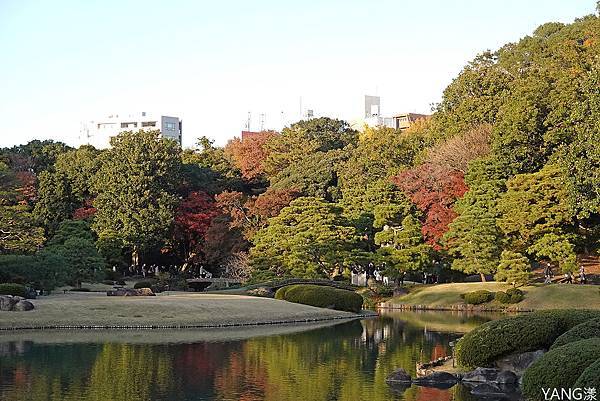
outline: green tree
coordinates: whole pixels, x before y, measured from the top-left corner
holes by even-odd
[[[498,209],[501,214],[498,220],[498,225],[508,238],[510,249],[520,252],[526,252],[539,257],[548,257],[552,260],[560,263],[564,271],[575,269],[575,256],[573,242],[573,233],[574,211],[572,207],[572,193],[564,172],[558,165],[548,165],[538,172],[529,174],[520,174],[507,181],[507,191],[501,198],[498,204]]]
[[[449,231],[445,234],[444,239],[449,253],[453,256],[452,269],[468,274],[480,274],[483,282],[486,274],[493,274],[496,270],[502,250],[503,234],[497,225],[496,221],[500,214],[497,209],[497,204],[501,194],[506,191],[506,176],[504,166],[493,156],[470,162],[465,179],[470,190],[454,204],[454,209],[458,215],[449,226]]]
[[[38,199],[33,210],[33,215],[38,222],[45,227],[46,232],[50,234],[54,233],[60,222],[71,217],[78,204],[77,200],[74,198],[69,181],[63,173],[44,171],[39,174],[38,195]]]
[[[514,286],[527,284],[532,278],[531,264],[526,256],[520,253],[504,250],[501,255],[499,264],[494,278],[499,281],[505,281],[513,284]]]
[[[111,139],[111,148],[105,152],[102,165],[94,178],[94,188],[97,195],[94,201],[94,206],[97,210],[92,228],[97,234],[101,241],[119,239],[132,255],[132,263],[137,265],[140,253],[160,245],[166,240],[174,215],[174,210],[177,200],[175,194],[177,179],[181,165],[180,151],[176,142],[166,139],[161,139],[157,131],[149,132],[140,131],[136,132],[124,132]]]
[[[339,206],[329,203],[322,199],[311,197],[302,197],[291,202],[289,206],[283,208],[278,216],[269,219],[269,225],[257,233],[253,239],[254,246],[250,252],[250,262],[254,269],[253,277],[285,276],[304,277],[330,277],[357,243],[356,231],[342,215],[342,210]]]

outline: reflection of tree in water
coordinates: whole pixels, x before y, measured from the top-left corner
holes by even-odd
[[[448,344],[456,335],[428,330],[427,326],[393,317],[382,317],[351,322],[305,332],[221,343],[165,344],[156,345],[104,344],[39,345],[24,342],[0,346],[0,399],[11,401],[32,400],[36,401],[75,400],[81,401],[118,400],[132,401],[190,399],[233,399],[249,401],[280,401],[367,400],[444,401],[448,400],[473,401],[468,393],[457,387],[449,391],[412,387],[394,392],[385,384],[385,377],[399,366],[414,375],[416,362],[442,356],[449,352]]]

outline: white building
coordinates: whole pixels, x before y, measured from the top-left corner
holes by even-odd
[[[379,96],[373,96],[365,95],[364,100],[364,118],[353,120],[350,125],[354,130],[363,131],[365,127],[375,127],[382,126],[395,129],[404,130],[408,128],[419,119],[426,119],[430,117],[429,115],[413,113],[398,113],[386,117],[381,115],[381,102]]]
[[[150,113],[142,112],[133,114],[116,114],[95,120],[86,121],[82,123],[80,132],[79,141],[81,145],[86,144],[92,145],[97,148],[106,148],[110,146],[110,138],[124,131],[153,130],[159,130],[161,137],[175,140],[181,147],[182,141],[182,121],[177,117],[166,116]]]

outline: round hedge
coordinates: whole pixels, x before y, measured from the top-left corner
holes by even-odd
[[[149,288],[151,288],[156,285],[157,282],[154,280],[143,280],[145,281],[140,281],[135,283],[134,285],[134,289]]]
[[[494,297],[494,293],[486,290],[477,290],[469,293],[465,293],[463,297],[466,303],[470,304],[477,305],[491,301]]]
[[[510,303],[518,303],[524,299],[524,292],[516,288],[511,288],[507,290],[506,289],[506,293],[510,298]]]
[[[548,349],[559,336],[576,325],[588,320],[600,317],[600,311],[578,310],[550,310],[509,317],[485,323],[468,333],[459,340],[456,346],[455,353],[456,359],[459,365],[469,368],[491,366],[493,362],[501,357],[512,353]]]
[[[24,285],[13,283],[2,283],[0,286],[0,295],[9,295],[18,296],[26,298],[28,294],[28,289]]]
[[[500,303],[506,304],[510,304],[511,302],[511,298],[507,293],[502,291],[499,291],[495,293],[495,300],[499,302]]]
[[[551,347],[551,349],[562,346],[569,343],[589,338],[600,337],[600,318],[596,319],[592,319],[575,326],[561,335],[556,339],[554,343]]]
[[[600,358],[593,363],[587,367],[579,377],[575,383],[573,387],[576,388],[593,388],[600,389]]]
[[[567,344],[553,349],[545,354],[531,365],[525,372],[522,378],[522,389],[523,393],[527,399],[536,400],[540,400],[544,398],[541,388],[572,388],[586,369],[600,358],[600,338],[589,338],[591,339],[582,340]]]
[[[354,292],[330,287],[315,285],[291,285],[279,289],[275,294],[275,298],[285,300],[291,302],[320,307],[352,312],[358,312],[362,309],[363,301],[362,296]]]

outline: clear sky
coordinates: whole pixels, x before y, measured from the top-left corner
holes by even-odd
[[[138,1],[116,0],[89,1],[75,0],[0,0],[0,147],[24,143],[33,138],[61,140],[76,145],[80,122],[116,112],[154,111],[183,118],[184,146],[192,146],[198,136],[207,135],[221,144],[241,132],[250,110],[253,118],[251,129],[259,130],[259,114],[265,113],[265,128],[274,128],[299,119],[300,105],[321,115],[349,119],[360,117],[365,93],[382,96],[382,115],[405,111],[428,112],[431,104],[440,100],[442,91],[470,59],[483,50],[493,49],[531,33],[539,24],[552,21],[568,22],[595,11],[595,0],[415,0],[272,0],[200,0]]]

